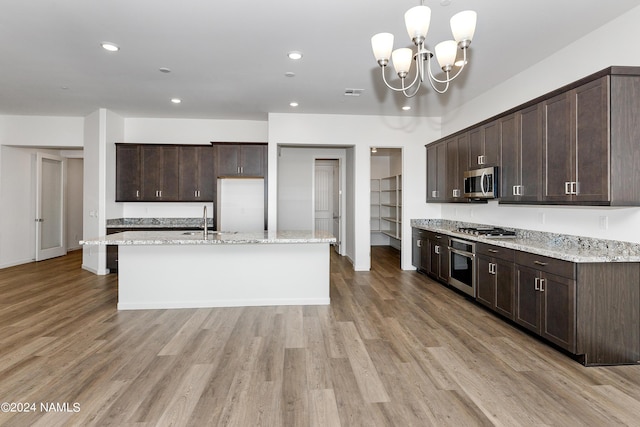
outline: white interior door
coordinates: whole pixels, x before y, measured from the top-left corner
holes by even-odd
[[[64,255],[66,254],[65,235],[64,170],[65,160],[61,157],[43,153],[37,153],[36,168],[36,216],[35,220],[36,230],[36,261]]]
[[[337,253],[341,253],[341,211],[342,207],[341,202],[341,191],[340,168],[340,163],[336,160],[333,166],[333,205],[332,203],[333,211],[332,217],[333,221],[333,227],[332,231],[337,241],[334,247]]]
[[[315,230],[333,232],[333,167],[330,165],[320,164],[316,163],[315,170],[315,177],[314,181],[315,185],[314,197],[315,201],[315,209],[314,214]]]

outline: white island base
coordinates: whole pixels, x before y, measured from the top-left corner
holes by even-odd
[[[330,251],[328,243],[288,243],[282,244],[162,245],[119,245],[118,296],[118,310],[281,305],[329,305]]]

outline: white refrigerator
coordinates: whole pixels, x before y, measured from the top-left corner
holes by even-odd
[[[264,231],[264,179],[260,178],[219,178],[217,181],[217,231],[224,231],[241,232]]]

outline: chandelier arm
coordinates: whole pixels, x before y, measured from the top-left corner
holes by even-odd
[[[400,88],[396,88],[392,86],[388,83],[386,79],[385,70],[386,66],[382,66],[384,67],[381,67],[383,80],[386,86],[390,89],[397,92],[403,92],[405,91],[404,84],[404,79],[401,79],[402,83],[402,87]]]
[[[446,92],[448,90],[449,86],[451,80],[447,77],[449,76],[449,72],[448,71],[446,72],[447,78],[443,81],[441,81],[435,78],[432,73],[430,64],[430,60],[428,60],[427,68],[428,70],[428,75],[429,79],[428,79],[431,86],[437,93],[442,94]],[[438,89],[435,83],[437,82],[438,83],[445,84],[444,88],[442,89]]]
[[[449,77],[449,72],[447,72],[447,78],[444,80],[440,80],[435,77],[432,73],[431,71],[431,67],[429,65],[429,75],[432,80],[438,83],[447,83],[447,84],[452,81],[458,76],[459,76],[465,66],[467,61],[466,58],[466,48],[461,50],[463,50],[463,60],[462,64],[457,72],[453,77]]]

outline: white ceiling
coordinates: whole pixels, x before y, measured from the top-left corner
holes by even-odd
[[[470,51],[470,64],[444,97],[425,87],[420,96],[408,101],[384,88],[370,46],[370,37],[377,32],[393,32],[396,37],[396,46],[410,44],[403,24],[404,11],[420,3],[413,0],[265,0],[259,1],[171,0],[2,0],[0,11],[0,114],[83,116],[104,107],[126,117],[173,117],[266,120],[268,112],[436,116],[473,98],[638,5],[638,0],[535,0],[452,0],[444,7],[440,0],[424,1],[432,10],[432,22],[427,42],[430,47],[450,37],[449,18],[459,10],[472,9],[478,11],[478,25]],[[99,46],[102,41],[111,41],[122,47],[118,53],[108,53]],[[302,61],[292,62],[285,54],[293,49],[304,53]],[[360,97],[344,97],[345,88],[365,89]],[[169,103],[172,96],[184,100],[179,106]],[[407,103],[413,107],[408,114],[399,108]],[[294,109],[288,105],[292,99],[301,104]],[[162,66],[171,69],[171,74],[158,71]],[[285,77],[285,72],[294,72],[296,77]]]

